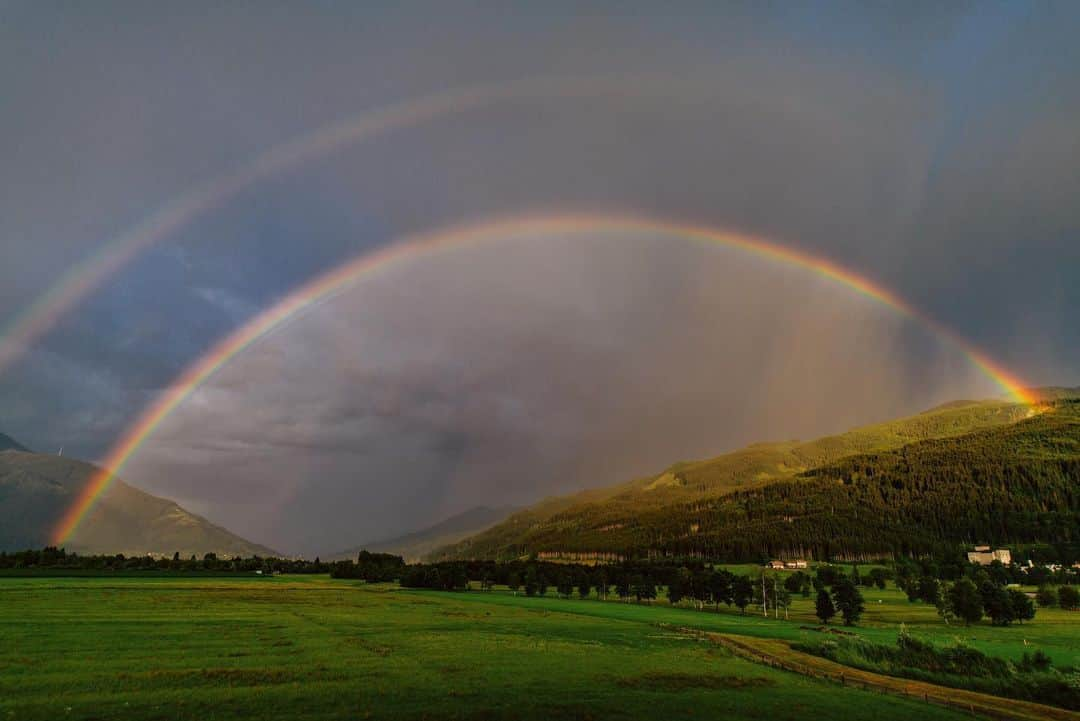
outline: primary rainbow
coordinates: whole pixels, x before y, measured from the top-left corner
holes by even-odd
[[[920,312],[887,289],[827,259],[741,233],[628,214],[592,214],[551,214],[511,217],[449,228],[408,237],[372,253],[363,255],[299,287],[270,308],[224,339],[192,365],[131,425],[101,463],[101,467],[56,525],[53,536],[55,544],[65,543],[110,484],[113,478],[164,419],[215,373],[249,346],[316,304],[329,299],[359,281],[408,260],[434,252],[529,235],[604,233],[656,233],[699,243],[732,247],[769,259],[811,270],[917,320],[962,349],[974,364],[1019,403],[1034,404],[1036,400],[1026,389],[1023,382],[954,332]]]

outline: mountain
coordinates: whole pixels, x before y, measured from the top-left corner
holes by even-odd
[[[0,434],[0,451],[8,450],[25,451],[29,450],[10,437],[1,433]]]
[[[116,478],[65,545],[68,550],[83,553],[109,553],[171,555],[176,551],[185,556],[213,552],[223,556],[280,555],[265,547],[249,542],[169,501],[138,490]],[[91,464],[65,457],[9,449],[0,451],[0,550],[18,550],[49,545],[51,529],[98,469]]]
[[[484,506],[478,506],[447,518],[429,527],[394,538],[371,542],[333,555],[333,560],[348,559],[354,558],[362,550],[400,555],[408,562],[422,561],[432,551],[443,546],[455,543],[467,537],[481,532],[504,519],[518,509],[514,507],[491,508]]]
[[[999,481],[1002,468],[1029,467],[1033,473],[1061,474],[1058,462],[1072,463],[1071,440],[1062,447],[1060,457],[1042,447],[1057,433],[1072,440],[1077,404],[1067,400],[1080,395],[1071,389],[1044,389],[1045,404],[1038,409],[998,400],[953,402],[910,417],[808,442],[760,443],[704,461],[675,464],[659,474],[604,489],[546,501],[516,514],[488,530],[431,554],[437,558],[506,558],[535,553],[572,554],[697,553],[749,560],[788,551],[805,555],[886,552],[903,543],[899,536],[872,540],[888,526],[875,509],[862,513],[843,498],[869,501],[858,494],[878,492],[881,498],[893,497],[869,481],[854,488],[835,477],[846,464],[886,458],[888,453],[924,452],[918,476],[892,479],[896,484],[929,484],[939,462],[944,470],[963,448],[977,448],[986,455],[979,468],[988,487]],[[937,529],[929,541],[967,540],[965,534],[987,532],[986,541],[1003,541],[1014,537],[970,525]],[[1038,493],[1016,505],[1027,513],[1037,513]],[[1010,442],[1042,449],[1034,456],[1017,455]],[[837,539],[850,538],[850,548],[825,544],[827,528]],[[839,526],[864,528],[858,534],[839,534]],[[958,482],[955,492],[969,493],[971,481]],[[903,499],[917,508],[930,496]],[[924,454],[928,448],[945,448],[938,457]],[[1024,538],[1042,538],[1028,529]]]

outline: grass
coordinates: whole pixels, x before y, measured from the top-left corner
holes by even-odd
[[[958,639],[988,654],[1018,661],[1024,654],[1041,648],[1060,666],[1080,666],[1080,612],[1039,608],[1035,622],[996,628],[985,621],[969,628],[959,624],[946,625],[937,614],[935,608],[919,602],[910,603],[903,592],[891,587],[885,590],[861,589],[866,601],[866,611],[858,627],[847,629],[835,623],[836,628],[850,631],[877,643],[894,644],[901,622],[920,638],[942,645],[952,644]],[[760,608],[748,607],[746,615],[741,617],[737,609],[721,606],[718,614],[709,607],[705,612],[685,607],[672,608],[663,599],[650,606],[612,602],[599,604],[592,600],[566,600],[550,597],[542,599],[500,594],[460,594],[463,601],[534,606],[590,615],[692,627],[708,631],[796,641],[818,638],[820,622],[814,615],[814,598],[804,599],[800,596],[794,597],[789,621],[773,620],[771,608],[769,619],[762,618]]]
[[[921,698],[928,703],[934,703],[967,711],[974,717],[987,717],[1004,721],[1075,721],[1078,715],[1062,708],[943,686],[936,684],[885,675],[840,664],[822,657],[795,650],[792,644],[778,639],[767,639],[717,634],[704,634],[709,638],[743,656],[749,656],[755,659],[768,659],[770,665],[775,665],[817,678],[830,678],[838,681],[843,685],[906,697]]]
[[[4,578],[0,587],[0,719],[138,719],[523,718],[655,718],[658,712],[674,718],[786,719],[825,718],[892,718],[959,719],[961,713],[853,689],[750,663],[713,644],[696,641],[659,625],[667,621],[704,628],[732,628],[743,634],[800,636],[799,621],[784,623],[750,617],[587,600],[531,599],[504,592],[452,594],[405,590],[318,577],[146,579],[108,576],[104,578]]]
[[[965,646],[940,647],[907,635],[901,643],[887,645],[874,643],[855,637],[842,636],[834,638],[823,638],[816,643],[794,645],[795,650],[808,652],[854,667],[891,676],[907,678],[1006,697],[1044,703],[1080,712],[1080,691],[1075,684],[1072,668],[1050,669],[1042,658],[1037,667],[1031,663],[1013,665]]]

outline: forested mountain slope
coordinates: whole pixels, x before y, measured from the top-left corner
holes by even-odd
[[[696,553],[733,560],[757,560],[764,555],[840,555],[890,553],[947,542],[1028,540],[1073,543],[1076,539],[1045,527],[1076,519],[1075,495],[1068,489],[1080,480],[1075,467],[1080,460],[1076,403],[1060,399],[1036,416],[1028,407],[996,401],[951,403],[919,415],[805,443],[760,444],[706,461],[678,464],[656,477],[611,489],[605,498],[562,499],[562,507],[549,513],[550,503],[516,514],[504,523],[442,551],[441,557],[507,557],[539,552]]]

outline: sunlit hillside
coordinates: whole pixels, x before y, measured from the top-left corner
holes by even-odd
[[[728,513],[724,498],[736,493],[740,503],[753,504],[781,492],[776,489],[805,484],[814,489],[815,469],[831,468],[847,459],[918,447],[931,441],[946,443],[951,448],[975,447],[990,453],[1013,452],[1015,447],[997,444],[993,439],[1016,433],[1038,445],[1049,431],[1071,434],[1076,428],[1071,404],[1061,404],[1050,412],[1039,414],[1027,406],[999,401],[954,402],[915,416],[807,442],[762,443],[707,460],[675,464],[660,474],[607,489],[542,502],[485,532],[441,551],[444,557],[509,557],[546,551],[625,553],[650,549],[699,553],[724,549],[750,560],[785,551],[799,554],[820,541],[822,531],[811,521],[793,522],[793,511],[773,507],[769,513],[750,514],[770,529],[781,526],[788,530],[781,534],[758,525],[748,528],[748,516]],[[833,546],[833,551],[888,552],[893,547],[883,539],[879,548],[860,543],[849,549]],[[931,544],[944,537],[939,533],[925,538]],[[871,514],[867,514],[869,529],[878,528]],[[1017,458],[1017,463],[1035,462],[1041,459]]]

